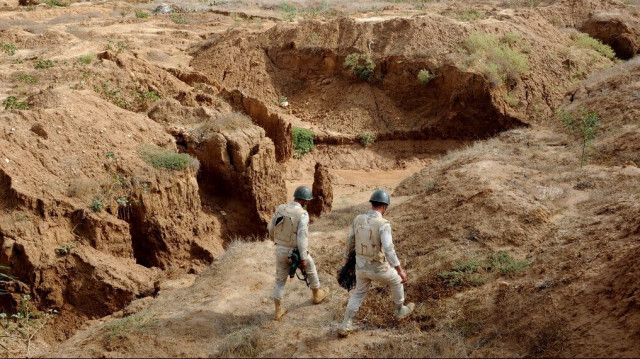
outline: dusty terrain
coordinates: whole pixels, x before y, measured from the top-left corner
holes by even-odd
[[[173,1],[0,1],[0,264],[11,278],[2,277],[0,351],[5,356],[77,357],[292,356],[297,357],[640,356],[640,272],[635,265],[640,249],[640,62],[636,58],[640,33],[640,6],[635,1],[553,0],[531,1]],[[393,202],[388,213],[400,259],[408,271],[407,299],[417,303],[415,315],[403,323],[394,322],[386,288],[375,287],[356,318],[359,331],[340,341],[335,332],[349,295],[335,281],[349,224],[376,187],[390,190]],[[289,199],[298,184],[312,185],[317,164],[323,169],[313,190],[333,200],[319,205],[310,227],[310,244],[322,282],[333,290],[327,303],[314,307],[308,289],[298,280],[290,280],[284,302],[289,312],[282,323],[272,322],[273,244],[264,237],[273,208]],[[566,127],[596,115],[600,123],[591,142],[584,146],[581,133]],[[292,135],[304,129],[313,131],[315,148],[305,155]]]

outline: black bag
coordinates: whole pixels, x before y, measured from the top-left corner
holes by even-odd
[[[338,271],[337,275],[337,279],[340,286],[349,291],[355,287],[356,283],[356,275],[355,271],[356,259],[355,250],[350,253],[349,259],[345,265]]]

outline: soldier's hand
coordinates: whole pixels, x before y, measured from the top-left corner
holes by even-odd
[[[398,274],[401,278],[402,279],[401,283],[403,283],[403,284],[407,282],[407,275],[402,268],[398,268],[397,270]]]
[[[301,260],[299,266],[300,269],[304,270],[306,267],[306,260]]]

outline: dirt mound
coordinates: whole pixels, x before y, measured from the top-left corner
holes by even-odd
[[[318,216],[331,211],[333,200],[333,189],[329,172],[327,167],[319,163],[316,163],[314,173],[314,178],[312,188],[313,199],[308,206],[308,213],[313,216]]]
[[[439,15],[429,15],[406,19],[399,18],[376,21],[360,21],[346,18],[324,22],[314,21],[301,21],[294,26],[283,24],[258,34],[235,31],[216,35],[203,47],[195,52],[191,65],[224,88],[240,90],[258,99],[273,112],[289,112],[293,117],[292,122],[313,129],[318,133],[346,134],[353,137],[366,132],[373,133],[379,140],[429,138],[475,139],[487,137],[507,129],[524,125],[522,114],[551,113],[551,109],[563,98],[564,90],[572,85],[565,80],[570,69],[554,54],[571,45],[571,39],[534,12],[503,12],[494,20],[463,23]],[[486,77],[466,65],[462,43],[471,33],[486,33],[498,34],[514,34],[525,50],[531,67],[529,74],[503,88],[493,86]],[[368,81],[362,81],[343,65],[347,56],[354,53],[369,56],[375,65]],[[421,70],[427,70],[436,77],[421,85],[417,77]],[[290,105],[286,111],[276,105],[284,95]],[[532,33],[531,22],[538,24]],[[590,66],[603,67],[604,63]]]
[[[627,60],[635,56],[639,48],[637,41],[637,35],[633,28],[623,19],[616,17],[603,15],[593,17],[583,24],[582,31],[612,47],[618,57],[624,60]]]
[[[135,297],[153,294],[153,284],[159,276],[159,271],[145,267],[183,266],[196,270],[209,263],[221,252],[220,225],[215,219],[202,212],[194,170],[172,171],[153,168],[140,157],[141,146],[166,146],[175,148],[172,137],[160,126],[146,117],[122,110],[103,101],[90,92],[82,92],[83,103],[74,102],[79,93],[66,89],[46,90],[30,98],[32,110],[6,112],[1,115],[4,128],[1,177],[4,209],[0,229],[3,252],[1,264],[11,266],[12,272],[25,286],[14,295],[29,294],[43,307],[61,310],[62,316],[74,323],[55,333],[58,338],[67,335],[87,318],[97,318],[120,308]],[[7,303],[8,296],[3,296],[3,307],[8,311],[15,303]],[[97,291],[107,296],[109,300],[95,301]],[[181,215],[177,218],[174,211],[179,208]],[[55,106],[51,107],[51,99],[55,99]]]

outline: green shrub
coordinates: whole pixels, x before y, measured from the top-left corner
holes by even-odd
[[[560,110],[556,112],[556,116],[561,119],[564,127],[571,132],[579,134],[581,141],[581,146],[580,167],[582,167],[585,161],[585,157],[586,149],[594,138],[595,139],[598,129],[600,125],[599,120],[599,115],[594,112],[589,112],[584,109],[579,109],[579,118],[577,119],[569,113]]]
[[[423,70],[420,70],[417,76],[418,81],[423,85],[425,85],[430,82],[430,81],[436,77],[436,75],[425,69],[421,69]]]
[[[26,74],[22,74],[17,76],[17,79],[20,81],[31,84],[37,83],[37,78],[36,78],[33,76]]]
[[[374,71],[376,65],[369,55],[365,55],[357,53],[350,53],[345,59],[343,66],[345,68],[350,68],[355,75],[359,78],[366,81],[370,78]]]
[[[312,151],[314,148],[314,133],[310,130],[302,128],[296,127],[292,127],[292,132],[294,151],[294,157],[299,159],[305,154]]]
[[[141,91],[134,91],[133,93],[133,97],[137,100],[141,102],[151,101],[153,102],[159,100],[161,97],[158,93],[154,91],[143,90]]]
[[[14,44],[2,42],[0,42],[0,49],[8,55],[11,56],[15,55],[17,48]]]
[[[592,49],[596,51],[607,58],[611,59],[615,59],[615,53],[611,47],[592,37],[585,33],[581,33],[574,36],[573,42],[573,46],[580,48]]]
[[[504,275],[514,274],[519,272],[523,270],[528,267],[532,263],[526,259],[521,260],[517,260],[512,257],[505,251],[499,251],[489,256],[491,262],[487,269],[495,270]]]
[[[148,18],[149,16],[150,15],[146,12],[142,11],[136,11],[135,13],[135,17],[138,18]]]
[[[171,18],[174,23],[179,24],[186,24],[187,22],[186,18],[182,16],[175,14],[171,16]]]
[[[465,60],[468,66],[473,66],[479,69],[487,79],[493,87],[501,86],[505,81],[515,82],[522,76],[529,72],[528,58],[518,48],[511,48],[507,43],[501,42],[494,34],[480,33],[475,32],[471,34],[463,43],[463,48],[467,52],[467,56]]]
[[[195,168],[199,167],[199,163],[196,159],[189,155],[184,153],[177,153],[170,149],[162,148],[155,146],[149,146],[144,148],[139,152],[139,156],[148,164],[156,168],[163,168],[171,170],[183,170],[190,167]]]
[[[375,142],[375,136],[372,134],[368,132],[364,132],[359,134],[359,141],[362,146],[366,148],[367,147],[371,145]]]
[[[28,104],[24,101],[18,101],[18,99],[14,96],[9,96],[4,100],[2,104],[4,105],[5,110],[13,109],[22,110],[29,110],[29,108]]]
[[[103,203],[102,199],[93,199],[91,205],[91,210],[94,212],[100,212],[103,208]]]
[[[73,242],[69,243],[68,243],[58,248],[55,249],[56,253],[63,256],[68,254],[71,253],[72,249],[75,248],[76,244]]]
[[[44,3],[50,7],[65,7],[69,5],[67,3],[63,3],[58,0],[45,0]]]
[[[14,281],[15,281],[15,277],[12,276],[8,274],[0,272],[0,285],[2,285],[2,288],[0,288],[0,295],[8,294],[7,290],[3,288],[6,285]],[[2,265],[0,265],[0,271],[9,271],[10,267]]]
[[[450,271],[444,271],[439,273],[437,276],[444,280],[446,284],[452,287],[461,287],[466,285],[477,286],[484,284],[486,282],[486,278],[480,274],[478,272],[486,266],[480,261],[473,259],[467,261],[457,262]]]
[[[445,12],[444,15],[458,20],[468,22],[487,18],[486,13],[473,9],[463,10]]]
[[[45,60],[39,59],[41,60],[38,60],[35,66],[35,69],[47,69],[53,67],[54,67],[54,65],[53,61],[49,60]]]
[[[96,58],[97,58],[95,54],[88,54],[81,56],[78,60],[78,62],[82,64],[87,65],[91,64],[92,62],[96,60]]]
[[[279,6],[280,8],[284,13],[283,19],[290,21],[294,19],[297,15],[298,14],[298,10],[296,6],[285,1],[282,1]]]

